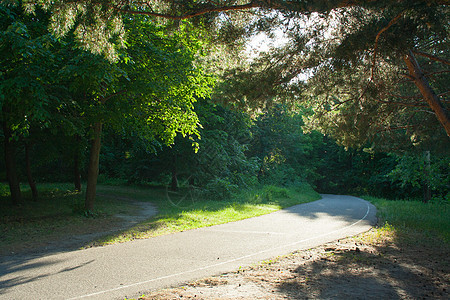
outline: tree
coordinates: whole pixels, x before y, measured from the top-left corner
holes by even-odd
[[[248,149],[251,139],[251,130],[252,122],[250,116],[246,113],[234,110],[222,105],[211,103],[211,100],[203,100],[196,106],[196,110],[199,116],[202,127],[200,131],[199,150],[197,154],[192,156],[191,160],[193,163],[191,169],[192,180],[196,185],[205,189],[207,193],[214,193],[214,189],[218,189],[222,197],[224,197],[238,187],[242,188],[246,188],[253,185],[257,182],[256,178],[258,166],[258,161],[254,156],[248,155]]]
[[[24,143],[29,144],[30,133],[33,129],[49,127],[52,117],[52,108],[57,105],[56,87],[53,85],[55,74],[53,66],[54,58],[51,48],[55,41],[53,37],[46,31],[48,17],[41,11],[37,11],[34,17],[24,14],[21,7],[9,7],[0,5],[0,53],[2,58],[0,62],[0,102],[1,110],[0,119],[3,129],[6,172],[10,188],[12,202],[18,205],[21,201],[21,195],[15,159],[17,144],[19,140],[29,140]],[[30,172],[26,172],[33,189],[33,180]],[[32,196],[38,197],[35,188]]]
[[[408,123],[418,113],[428,124],[432,123],[426,115],[409,110],[402,119],[406,122],[389,122],[389,116],[406,107],[422,107],[422,103],[416,104],[416,95],[397,93],[403,86],[391,87],[405,61],[413,62],[409,50],[429,50],[428,57],[437,57],[445,48],[448,25],[447,1],[341,1],[284,1],[280,0],[264,1],[257,0],[243,1],[181,1],[166,0],[146,2],[122,1],[86,1],[81,2],[63,1],[56,2],[40,1],[42,5],[53,12],[53,28],[59,34],[64,34],[74,26],[78,38],[84,46],[100,52],[109,49],[109,54],[115,56],[115,48],[111,46],[114,40],[124,38],[121,15],[144,15],[162,20],[178,22],[184,19],[193,19],[196,24],[213,28],[212,33],[235,31],[235,35],[223,34],[223,36],[236,37],[262,31],[269,32],[284,27],[290,40],[285,50],[265,57],[266,65],[249,75],[270,83],[267,87],[273,92],[285,91],[287,87],[292,89],[298,75],[305,72],[312,74],[319,80],[327,80],[338,75],[345,80],[331,80],[339,90],[322,97],[314,107],[324,106],[344,111],[336,132],[342,132],[352,126],[343,116],[355,113],[355,109],[369,98],[376,99],[382,97],[377,103],[366,105],[365,114],[360,114],[354,134],[340,138],[342,143],[352,144],[398,129],[418,128]],[[428,111],[436,115],[449,135],[448,109],[440,94],[447,94],[446,90],[433,93],[434,88],[423,83],[417,68],[412,68],[410,79],[421,86],[421,92]],[[35,7],[35,1],[25,1],[23,5],[32,11]],[[354,103],[354,108],[341,109],[350,102]],[[325,122],[313,124],[325,130]],[[320,118],[328,114],[323,111],[316,114]],[[378,123],[375,117],[380,111],[382,115]],[[99,42],[93,43],[93,36],[101,38]],[[350,93],[346,87],[349,82],[353,88]],[[417,130],[409,136],[421,136]],[[305,24],[305,17],[312,16],[320,21],[309,18]],[[369,122],[359,121],[369,115]],[[381,95],[388,90],[394,92]],[[260,96],[266,93],[251,94]],[[239,18],[233,18],[238,12]],[[424,123],[423,119],[416,123]],[[440,61],[449,61],[444,58]],[[399,101],[407,99],[412,101]]]
[[[409,187],[409,190],[415,191],[418,195],[423,191],[423,201],[426,202],[430,201],[432,194],[438,199],[447,200],[449,199],[449,180],[448,176],[449,168],[449,158],[438,153],[434,153],[431,156],[429,150],[424,153],[417,153],[410,155],[393,155],[393,157],[396,161],[396,164],[389,174],[389,177],[394,181],[398,182],[399,188]]]
[[[248,114],[233,110],[218,104],[213,104],[210,99],[200,99],[195,104],[194,110],[198,117],[201,126],[198,127],[199,135],[193,137],[177,135],[173,144],[167,145],[160,137],[147,143],[136,135],[128,136],[116,131],[109,130],[106,146],[107,150],[102,156],[101,164],[104,168],[104,174],[113,178],[120,177],[134,183],[159,183],[167,186],[172,190],[188,185],[203,193],[220,197],[226,197],[238,188],[245,188],[255,185],[257,181],[258,160],[254,157],[249,157],[247,153],[251,138],[251,130],[252,122]],[[192,146],[193,141],[197,144],[198,148]]]
[[[210,93],[213,82],[212,78],[204,74],[201,68],[193,64],[197,50],[195,37],[185,35],[183,31],[171,36],[166,35],[164,28],[154,24],[144,17],[136,17],[127,19],[128,47],[122,54],[124,58],[115,65],[116,75],[120,79],[117,83],[113,82],[109,96],[102,96],[101,103],[105,110],[102,121],[95,123],[93,148],[96,152],[91,154],[91,166],[95,168],[93,175],[95,182],[98,174],[98,164],[100,144],[101,123],[107,121],[115,129],[135,134],[144,140],[152,142],[157,137],[163,144],[172,144],[177,134],[185,136],[193,136],[197,135],[198,118],[194,111],[194,103],[198,98],[207,97]],[[86,209],[92,209],[95,192],[86,195]],[[189,27],[188,23],[180,25]],[[96,185],[92,185],[94,192]],[[106,73],[111,77],[111,72]],[[96,66],[94,70],[100,69]]]
[[[313,128],[319,128],[335,137],[344,145],[364,145],[368,140],[375,144],[382,145],[390,144],[392,148],[404,147],[408,144],[433,144],[437,142],[448,143],[447,133],[448,111],[445,96],[448,92],[445,82],[449,80],[448,73],[441,64],[447,54],[448,36],[446,8],[431,8],[417,4],[415,7],[391,7],[377,13],[362,9],[338,14],[334,17],[339,25],[346,19],[346,26],[332,31],[329,26],[330,18],[325,21],[326,25],[320,34],[325,41],[311,46],[310,52],[314,55],[321,54],[322,58],[310,69],[313,76],[308,82],[311,98],[308,99],[316,113],[310,120],[309,125]],[[412,52],[427,54],[437,60],[421,61],[426,66],[430,84],[425,79]],[[421,94],[418,95],[414,84],[420,86]],[[300,59],[300,65],[308,61]],[[408,65],[409,72],[405,70]]]
[[[304,134],[301,128],[303,124],[303,109],[300,107],[294,107],[283,104],[279,104],[271,106],[265,112],[258,115],[252,128],[252,139],[248,155],[259,157],[260,167],[258,174],[260,182],[271,184],[289,185],[296,184],[300,182],[306,182],[314,183],[320,175],[317,172],[319,158],[318,154],[325,145],[322,141],[323,137],[319,132],[313,132],[309,134]]]
[[[122,70],[116,64],[109,61],[103,57],[89,52],[75,49],[73,51],[73,41],[69,37],[59,53],[63,60],[62,67],[60,73],[70,92],[70,98],[75,104],[72,109],[66,110],[70,107],[65,106],[63,111],[68,113],[68,117],[83,120],[77,127],[73,132],[74,136],[84,130],[78,126],[82,126],[89,128],[88,133],[91,144],[89,158],[89,162],[87,166],[87,180],[85,204],[85,209],[92,212],[94,205],[99,164],[99,157],[101,145],[101,135],[103,123],[107,121],[111,116],[112,112],[107,109],[107,102],[112,100],[121,91],[118,91],[118,83],[123,74]]]
[[[62,131],[71,139],[81,137],[87,128],[91,146],[85,206],[87,210],[92,210],[94,204],[102,126],[106,121],[119,129],[137,132],[147,140],[159,136],[164,143],[172,143],[177,133],[184,135],[197,135],[198,119],[192,107],[197,98],[208,96],[213,82],[212,77],[206,76],[201,69],[193,64],[198,47],[194,36],[185,30],[168,37],[164,28],[159,27],[142,17],[128,18],[128,48],[120,52],[121,60],[111,61],[102,56],[78,49],[72,33],[58,43],[46,30],[48,16],[36,9],[32,15],[23,14],[22,7],[2,6],[2,21],[1,50],[3,54],[0,91],[2,102],[1,120],[3,125],[5,157],[12,198],[15,203],[20,202],[20,191],[14,159],[13,139],[28,137],[31,128],[49,128],[56,133]],[[19,18],[25,19],[27,23],[21,22]],[[62,85],[64,92],[58,90]]]

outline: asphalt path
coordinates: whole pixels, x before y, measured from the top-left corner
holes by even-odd
[[[6,256],[0,258],[0,299],[115,299],[136,298],[147,292],[226,272],[237,270],[241,266],[245,266],[292,252],[298,250],[311,248],[324,243],[365,232],[376,222],[376,208],[362,199],[350,196],[322,195],[322,199],[314,202],[299,205],[266,215],[235,222],[147,239],[109,246],[41,255],[26,255]]]

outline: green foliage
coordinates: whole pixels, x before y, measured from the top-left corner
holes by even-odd
[[[156,136],[166,144],[172,144],[177,133],[193,138],[198,135],[198,118],[194,110],[194,104],[198,98],[208,97],[214,82],[214,78],[204,73],[201,67],[193,64],[199,47],[195,46],[200,42],[193,36],[186,36],[182,33],[169,35],[164,27],[158,26],[149,19],[136,17],[127,21],[128,47],[124,55],[124,62],[123,67],[127,74],[129,82],[126,82],[128,91],[126,95],[128,99],[134,99],[135,104],[119,124],[130,124],[134,130],[141,129],[140,136],[150,139]],[[125,108],[130,107],[127,100],[121,103]]]
[[[251,189],[260,184],[287,186],[301,186],[304,181],[318,177],[314,160],[321,141],[320,134],[304,135],[300,129],[302,122],[301,114],[289,112],[288,108],[284,106],[273,107],[269,112],[261,114],[254,122],[248,114],[232,110],[224,106],[201,100],[194,106],[202,126],[199,131],[201,139],[195,140],[199,146],[199,151],[195,152],[187,138],[177,137],[174,145],[169,147],[156,143],[150,152],[128,137],[119,135],[113,130],[107,129],[101,163],[104,168],[104,174],[111,178],[121,178],[133,184],[159,184],[165,186],[169,185],[175,173],[180,187],[195,187],[196,193],[210,198],[225,199],[232,197],[239,191]],[[274,193],[268,192],[267,197],[272,198]]]
[[[269,198],[289,198],[288,191],[286,188],[281,188],[276,186],[270,185],[268,186],[264,186],[263,193]]]
[[[1,5],[2,18],[0,33],[0,51],[5,59],[0,62],[0,105],[2,109],[0,119],[11,130],[16,140],[23,140],[30,144],[35,143],[38,152],[32,156],[38,161],[33,167],[47,173],[42,179],[53,179],[62,174],[56,174],[54,170],[66,170],[70,168],[75,155],[82,159],[92,134],[91,124],[105,123],[124,135],[132,134],[138,138],[138,143],[147,150],[160,144],[172,144],[177,134],[193,138],[198,135],[198,118],[194,110],[196,99],[208,96],[214,83],[213,77],[206,75],[200,66],[194,65],[194,61],[201,46],[194,34],[188,35],[186,30],[169,36],[165,27],[157,25],[147,18],[128,18],[126,26],[129,39],[127,49],[120,52],[120,60],[114,61],[107,60],[104,56],[81,50],[74,37],[78,32],[70,32],[58,41],[46,31],[49,15],[36,8],[34,16],[24,14],[21,7]],[[44,148],[48,151],[40,152]]]
[[[404,2],[378,10],[380,4],[370,4],[312,16],[291,15],[288,11],[329,10],[335,5],[316,1],[308,7],[300,5],[282,12],[292,17],[292,29],[285,33],[290,40],[283,49],[273,49],[249,62],[227,52],[226,63],[236,68],[226,71],[224,66],[206,66],[201,64],[217,60],[212,57],[201,57],[213,39],[204,41],[205,32],[186,20],[178,22],[176,31],[170,22],[163,23],[147,16],[130,16],[122,21],[110,6],[100,12],[95,10],[108,2],[85,1],[86,8],[61,0],[51,8],[53,15],[34,8],[34,15],[25,15],[21,8],[9,5],[0,5],[0,86],[1,122],[6,121],[17,141],[33,144],[33,171],[40,180],[70,180],[74,156],[86,158],[87,142],[91,137],[91,125],[96,122],[106,123],[100,165],[100,181],[117,184],[125,183],[166,185],[176,176],[180,186],[193,187],[205,196],[227,199],[246,189],[252,189],[261,184],[289,187],[311,182],[321,191],[337,193],[367,193],[398,198],[419,196],[425,182],[432,188],[434,197],[443,201],[448,197],[448,139],[433,132],[440,126],[426,108],[416,106],[415,88],[406,83],[397,83],[404,51],[410,48],[445,56],[448,42],[445,8]],[[439,71],[431,82],[433,89],[444,94],[449,73],[440,72],[439,64],[420,58],[420,63],[425,69]],[[257,20],[246,29],[248,33],[262,31],[270,34],[282,18],[273,15]],[[301,127],[321,130],[337,139],[341,144],[365,147],[368,139],[373,141],[368,152],[343,148],[317,132],[304,133]],[[429,148],[433,153],[429,170],[424,169],[420,156],[412,154]],[[60,24],[58,34],[67,33],[58,40],[46,31],[50,18],[53,25]],[[90,48],[89,39],[103,32],[93,53],[80,49],[80,44]],[[402,156],[369,151],[394,148],[411,150]],[[380,36],[376,50],[374,46],[377,33],[400,13],[401,17]],[[99,31],[82,32],[83,25],[103,25]],[[274,199],[279,191],[268,190],[257,197]],[[285,104],[291,100],[306,102],[310,109]],[[389,94],[400,95],[407,105],[391,106],[400,99]],[[209,73],[224,75],[211,97],[217,78]],[[235,16],[228,20],[246,23],[252,20]],[[222,22],[215,30],[231,33]],[[258,112],[241,109],[255,106],[259,108]],[[92,24],[83,23],[98,14]],[[23,161],[24,154],[19,150],[16,156]],[[126,32],[126,49],[121,43]],[[218,103],[234,104],[234,109]],[[178,1],[179,8],[186,9],[185,5]],[[110,53],[109,58],[97,53]],[[191,3],[193,10],[199,3]]]
[[[293,111],[288,107],[284,105],[277,105],[270,108],[266,113],[259,115],[252,129],[253,135],[249,152],[259,158],[261,163],[258,175],[260,181],[269,184],[287,185],[298,184],[303,181],[308,180],[312,180],[316,175],[311,157],[314,156],[313,144],[317,143],[319,137],[316,133],[309,135],[305,135],[300,127],[303,125],[302,117],[302,113],[298,111]]]
[[[0,182],[0,197],[5,197],[9,195],[9,188],[7,184]]]
[[[409,155],[395,156],[397,162],[396,166],[389,175],[393,180],[397,180],[401,182],[402,186],[409,184],[415,187],[421,187],[425,180],[433,190],[438,190],[449,184],[449,178],[445,175],[449,173],[450,159],[447,157],[438,157],[431,155],[430,164],[428,167],[424,154],[416,154],[414,155]]]
[[[119,178],[109,177],[104,174],[99,174],[98,179],[98,183],[101,184],[112,186],[116,186],[125,185],[128,183],[124,180]]]
[[[400,5],[389,6],[380,11],[367,8],[354,8],[341,11],[332,15],[320,17],[323,27],[309,30],[310,37],[316,40],[316,44],[309,46],[312,55],[325,55],[316,60],[312,75],[308,80],[308,91],[312,93],[305,100],[316,113],[307,119],[307,128],[314,128],[333,136],[340,143],[346,146],[363,147],[367,141],[382,150],[399,149],[407,149],[413,146],[437,147],[441,145],[448,148],[448,138],[432,111],[412,82],[404,79],[402,71],[406,66],[404,59],[409,50],[414,49],[442,57],[447,57],[448,33],[448,13],[444,7],[431,7],[423,2],[413,4],[405,1]],[[436,94],[445,93],[447,88],[443,82],[448,81],[448,72],[441,75],[427,77]],[[418,57],[420,65],[431,72],[440,72],[443,66],[431,60]],[[441,104],[446,107],[445,102]]]
[[[212,192],[211,187],[215,185],[220,185],[232,187],[237,186],[241,188],[251,187],[258,183],[256,176],[259,161],[246,155],[247,145],[250,138],[250,118],[245,114],[236,112],[222,106],[213,104],[205,100],[201,100],[195,104],[195,112],[199,118],[201,126],[199,129],[200,137],[195,138],[194,142],[198,145],[198,151],[191,146],[193,141],[186,137],[176,136],[174,145],[164,146],[162,141],[154,140],[148,150],[135,138],[131,139],[125,136],[119,136],[113,131],[108,131],[108,136],[105,140],[106,151],[110,151],[110,155],[103,154],[101,164],[105,166],[109,176],[126,178],[132,183],[159,182],[163,185],[167,185],[175,168],[180,185],[188,181],[200,188],[205,188],[205,193]]]
[[[315,145],[315,171],[318,175],[313,182],[318,191],[328,193],[349,194],[365,194],[396,199],[412,198],[419,199],[423,197],[423,188],[426,183],[431,187],[432,197],[439,199],[445,198],[449,192],[448,173],[448,159],[444,154],[432,151],[430,168],[425,172],[424,156],[422,152],[418,153],[410,152],[392,153],[374,152],[369,149],[362,150],[346,149],[338,145],[331,138],[323,138],[323,142]]]
[[[202,194],[206,198],[212,198],[225,199],[229,199],[236,195],[239,189],[239,186],[230,182],[230,181],[225,178],[214,178],[208,182],[203,190]]]
[[[148,3],[144,6],[132,2],[100,1],[44,1],[21,1],[27,11],[35,11],[36,7],[42,7],[52,12],[51,27],[59,37],[72,31],[81,44],[97,53],[105,53],[110,56],[123,55],[116,50],[124,45],[124,36],[128,35],[127,45],[136,43],[126,23],[138,19],[147,21],[146,26],[138,26],[140,31],[164,19],[165,29],[175,29],[171,32],[182,40],[187,37],[194,40],[207,35],[206,28],[212,33],[221,36],[208,42],[223,40],[230,44],[250,35],[263,32],[270,36],[277,30],[284,27],[285,36],[288,40],[281,49],[274,47],[246,68],[242,63],[234,70],[230,71],[219,93],[224,101],[235,103],[237,107],[262,106],[277,100],[299,99],[307,102],[316,114],[307,121],[308,128],[318,129],[330,135],[346,146],[362,146],[369,140],[384,148],[395,148],[426,143],[432,145],[443,140],[445,136],[430,108],[417,93],[417,89],[411,82],[403,80],[404,56],[411,48],[445,58],[448,45],[448,7],[440,1],[355,1],[342,3],[338,1],[255,1],[242,6],[240,1],[217,1],[213,2],[164,0]],[[420,58],[420,64],[429,70],[431,85],[438,95],[447,93],[448,73],[436,62]],[[188,130],[181,124],[188,124],[190,129],[195,121],[188,105],[177,109],[163,108],[177,116],[173,121],[168,115],[159,115],[156,123],[175,122],[179,129]],[[240,9],[257,8],[277,13],[262,13],[255,17],[240,13]],[[141,34],[145,40],[153,40],[155,35]],[[173,138],[173,129],[166,133],[169,139]],[[223,19],[222,10],[227,12],[227,17]],[[200,49],[203,45],[187,47]],[[192,18],[193,22],[180,21]],[[181,112],[190,117],[183,118]],[[307,86],[307,92],[300,96]],[[156,132],[163,132],[159,127]]]
[[[434,197],[441,199],[450,198],[450,179],[448,175],[450,170],[450,159],[446,156],[442,157],[438,156],[433,153],[430,160],[429,166],[423,154],[396,156],[397,163],[394,169],[388,174],[391,180],[399,182],[402,188],[409,186],[416,189],[421,189],[426,184],[434,193]]]
[[[40,11],[36,12],[36,18],[40,18],[40,22],[34,22],[30,16],[26,16],[20,8],[11,7],[11,8],[0,5],[0,54],[1,58],[0,63],[0,106],[1,110],[0,121],[5,122],[12,130],[13,135],[17,139],[21,136],[29,136],[30,126],[48,127],[50,122],[54,118],[52,114],[59,100],[57,96],[58,87],[54,81],[56,73],[54,68],[55,58],[54,54],[51,50],[56,41],[51,35],[46,32],[47,16]]]
[[[265,185],[259,193],[254,194],[250,200],[251,203],[256,203],[254,204],[263,203],[271,203],[276,202],[277,199],[290,198],[289,192],[287,188],[280,187],[272,185]]]

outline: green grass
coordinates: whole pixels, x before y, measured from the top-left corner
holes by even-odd
[[[149,194],[149,189],[122,187],[109,188],[110,193],[126,196],[132,192],[137,199],[150,201],[156,204],[160,213],[157,217],[117,234],[96,241],[91,245],[99,245],[112,244],[137,239],[147,238],[155,236],[225,223],[262,215],[273,212],[286,207],[319,199],[321,197],[308,185],[304,185],[293,188],[281,188],[273,186],[266,186],[244,191],[230,199],[223,200],[205,199],[188,189],[181,189],[177,194],[163,189],[155,189]],[[108,193],[107,189],[102,191]]]
[[[425,203],[417,201],[391,200],[367,196],[362,197],[374,204],[378,210],[378,214],[382,224],[386,223],[395,228],[400,233],[404,233],[403,236],[414,236],[414,232],[431,237],[438,237],[446,243],[450,243],[450,207],[449,203],[443,203],[435,202]]]

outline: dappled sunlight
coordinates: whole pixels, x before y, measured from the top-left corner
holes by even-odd
[[[343,298],[366,297],[365,295],[380,299],[431,298],[438,299],[445,298],[446,292],[446,280],[448,280],[449,265],[437,257],[448,257],[450,250],[447,245],[434,242],[428,245],[420,243],[420,245],[407,243],[398,236],[398,232],[390,226],[384,226],[373,230],[356,238],[336,242],[327,244],[317,249],[296,253],[295,258],[297,266],[278,284],[278,288],[281,293],[294,298],[298,295],[310,298]]]
[[[371,206],[368,202],[358,198],[350,196],[328,195],[322,195],[322,199],[317,201],[305,204],[301,206],[295,206],[286,208],[281,212],[291,215],[298,216],[307,220],[312,221],[320,219],[324,222],[338,222],[338,223],[351,226],[351,224],[358,223],[369,225],[373,225],[370,216],[374,215],[376,211],[375,207]],[[340,209],[343,205],[346,209]]]

